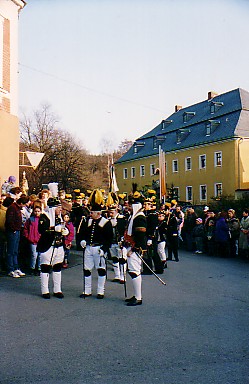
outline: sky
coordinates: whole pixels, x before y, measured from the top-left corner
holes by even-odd
[[[27,4],[19,15],[19,116],[31,116],[34,110],[39,110],[44,103],[49,105],[59,121],[58,126],[67,131],[91,154],[96,154],[117,149],[120,143],[125,140],[133,141],[152,129],[174,112],[175,105],[188,106],[207,99],[208,90],[220,94],[239,87],[249,91],[248,65],[249,61],[249,1],[245,0],[70,0],[26,0]]]

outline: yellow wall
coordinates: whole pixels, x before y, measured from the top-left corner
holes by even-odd
[[[1,140],[0,153],[0,185],[11,175],[15,176],[17,180],[17,186],[19,182],[19,127],[18,118],[3,111],[0,111],[0,136]]]
[[[193,148],[166,153],[166,182],[169,188],[172,184],[176,187],[179,187],[179,200],[186,201],[186,186],[192,186],[193,190],[193,198],[192,202],[195,204],[207,204],[215,193],[215,183],[222,183],[222,191],[223,195],[234,195],[237,188],[249,188],[249,140],[245,140],[238,145],[238,140],[232,140],[230,141],[217,143],[209,145],[198,146]],[[138,190],[147,185],[152,186],[152,180],[159,180],[159,175],[149,176],[150,164],[155,163],[156,169],[158,166],[158,157],[153,156],[147,158],[116,165],[116,173],[118,185],[121,192],[130,192],[132,188],[132,182],[138,183]],[[200,198],[200,185],[207,185],[207,200],[201,200]],[[215,166],[215,152],[222,151],[222,166]],[[206,154],[206,169],[199,169],[199,156]],[[192,163],[192,168],[188,171],[185,170],[185,157],[191,157]],[[172,161],[178,159],[178,172],[172,173]],[[145,165],[145,176],[141,178],[139,169],[141,164]],[[131,167],[136,167],[136,177],[131,180]],[[128,168],[128,177],[125,181],[123,178],[123,169]],[[239,186],[239,172],[241,181]]]

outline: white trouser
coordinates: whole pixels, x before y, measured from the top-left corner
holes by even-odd
[[[42,273],[41,271],[40,276],[41,286],[41,290],[42,294],[50,293],[49,292],[49,273]],[[61,292],[61,272],[54,272],[53,270],[52,274],[53,278],[53,292],[56,293]]]
[[[99,246],[95,247],[94,247],[87,245],[85,250],[84,259],[84,269],[87,270],[91,271],[95,267],[98,271],[98,269],[102,269],[106,270],[106,264],[105,257],[101,256],[100,256],[99,252],[100,248]],[[91,294],[92,292],[92,275],[85,277],[84,286],[85,290],[83,293],[87,294]],[[98,279],[97,294],[104,294],[106,276],[99,276],[98,274]]]
[[[47,251],[40,254],[40,264],[50,265],[52,266],[56,264],[62,263],[64,259],[64,251],[63,246],[56,248],[55,249],[52,245]],[[41,286],[41,290],[42,294],[50,293],[49,292],[49,273],[40,272],[40,276]],[[52,274],[53,278],[53,291],[54,293],[61,292],[61,272],[54,272],[53,270]]]
[[[62,263],[64,259],[64,250],[63,246],[57,247],[59,248],[54,248],[52,245],[46,252],[40,253],[40,264],[52,265],[52,266],[59,263]]]
[[[135,252],[131,252],[129,255],[130,248],[128,248],[127,251],[127,259],[128,269],[129,273],[134,273],[138,276],[134,278],[132,278],[132,282],[134,291],[134,295],[138,301],[142,299],[142,286],[141,267],[142,263],[141,259],[137,256]]]
[[[163,241],[159,243],[158,242],[157,249],[158,255],[159,255],[161,260],[164,261],[166,261],[167,257],[166,256],[165,247],[166,243],[167,242]]]
[[[119,259],[122,258],[126,260],[127,258],[127,250],[126,248],[122,248],[122,249],[116,244],[112,244],[110,251],[111,257],[114,258],[114,257]],[[115,279],[124,280],[125,280],[126,268],[127,264],[122,264],[118,262],[113,262],[114,269],[114,273]]]

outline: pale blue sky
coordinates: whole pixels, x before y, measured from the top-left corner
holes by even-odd
[[[103,139],[107,140],[115,149],[123,139],[134,140],[150,130],[173,112],[176,104],[187,106],[206,99],[209,90],[221,93],[240,87],[249,91],[249,1],[245,0],[85,0],[27,0],[27,5],[21,13],[19,23],[19,76],[20,80],[19,93],[20,115],[22,110],[28,115],[35,109],[39,109],[42,103],[49,103],[53,111],[60,119],[59,126],[73,134],[90,153],[100,153],[103,148]]]

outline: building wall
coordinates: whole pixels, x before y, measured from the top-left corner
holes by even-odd
[[[18,15],[20,10],[25,6],[25,2],[18,0],[1,0],[0,5],[0,134],[1,140],[0,163],[0,185],[11,175],[15,175],[18,183],[19,173],[19,134],[18,107]]]
[[[235,195],[235,191],[239,186],[239,178],[240,180],[240,188],[249,188],[249,140],[242,141],[238,145],[239,139],[229,141],[200,146],[193,148],[166,153],[166,181],[168,189],[173,185],[179,192],[179,200],[184,201],[190,201],[195,204],[207,204],[211,198],[221,193],[225,195]],[[152,188],[152,181],[160,180],[158,175],[150,175],[150,164],[155,164],[156,169],[158,166],[158,156],[154,156],[134,161],[127,162],[120,164],[116,164],[116,173],[118,185],[121,192],[131,192],[133,182],[138,184],[138,189],[142,189],[146,185]],[[192,199],[188,200],[186,193],[186,187],[192,187]],[[145,168],[145,173],[143,177],[140,176],[140,167],[142,164]],[[178,169],[175,173],[173,170],[173,161],[177,161]],[[135,167],[136,176],[131,179],[131,168]],[[124,168],[127,168],[128,174],[127,180],[123,178]],[[205,167],[201,168],[201,156],[205,157]],[[190,169],[186,169],[187,158],[191,158],[190,165]],[[201,185],[203,194],[206,190],[206,198],[202,198],[201,193]]]

